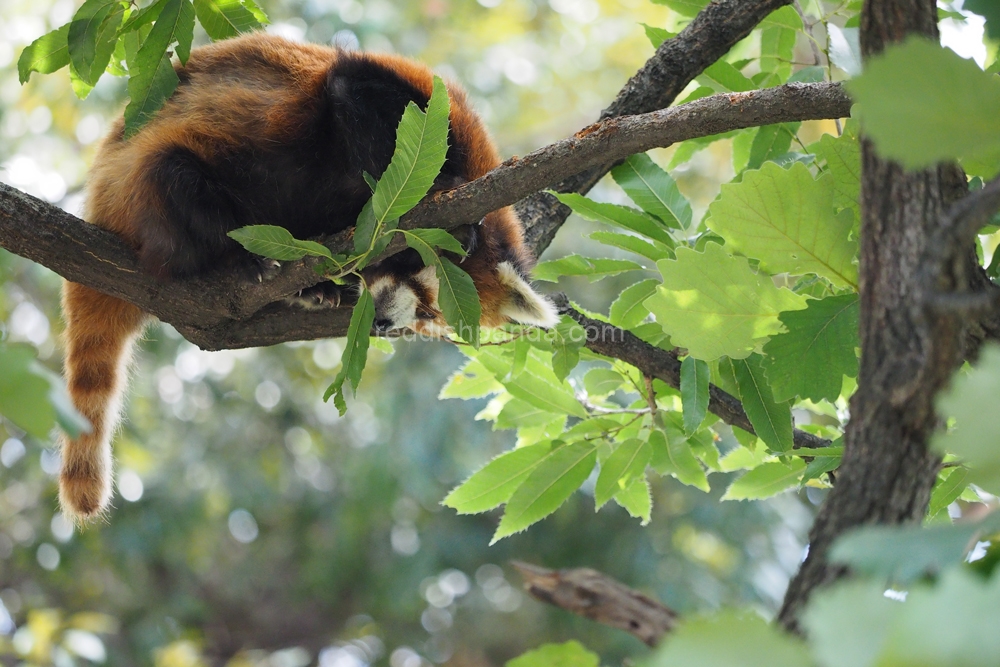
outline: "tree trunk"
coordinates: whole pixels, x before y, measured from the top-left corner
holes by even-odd
[[[865,524],[900,524],[920,521],[924,517],[940,458],[928,449],[929,438],[938,424],[932,401],[963,357],[961,319],[928,308],[930,290],[961,288],[961,267],[930,286],[921,276],[929,241],[947,205],[966,192],[964,174],[953,164],[918,172],[905,172],[900,165],[880,158],[870,140],[862,139],[860,266],[860,342],[862,351],[857,391],[851,401],[851,418],[845,432],[845,453],[835,486],[828,496],[811,531],[808,556],[788,588],[779,619],[789,630],[798,631],[798,615],[815,589],[845,575],[845,568],[828,563],[828,551],[834,540],[849,529]],[[938,40],[935,0],[868,0],[861,16],[861,52],[866,59],[913,33]]]

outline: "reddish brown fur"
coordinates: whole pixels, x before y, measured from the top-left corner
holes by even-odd
[[[90,172],[84,218],[125,238],[144,259],[154,236],[142,215],[163,210],[165,205],[150,165],[167,150],[185,149],[210,165],[233,147],[270,147],[300,136],[316,113],[329,70],[343,53],[333,48],[292,43],[274,36],[255,34],[194,49],[186,66],[177,68],[183,84],[160,111],[139,133],[125,141],[121,119],[101,145]],[[63,441],[63,468],[60,479],[60,499],[66,513],[79,518],[90,518],[106,509],[111,493],[111,439],[115,428],[131,350],[148,317],[132,305],[70,282],[65,284],[63,304],[66,321],[66,374],[74,404],[93,423],[93,433]],[[474,279],[482,301],[482,325],[495,326],[508,321],[500,312],[506,292],[493,271],[498,262],[514,260],[522,271],[528,271],[533,260],[523,241],[520,223],[509,208],[488,214],[481,229],[481,247],[462,264]],[[465,180],[476,179],[500,164],[499,154],[479,119],[469,107],[463,91],[450,85],[452,141],[466,147]],[[433,73],[425,66],[395,55],[374,54],[367,57],[395,72],[429,97]],[[148,269],[158,273],[167,269],[147,262]]]

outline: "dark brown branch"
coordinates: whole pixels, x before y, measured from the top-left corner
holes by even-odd
[[[638,368],[643,374],[660,380],[676,389],[680,389],[680,371],[681,363],[676,352],[664,350],[643,341],[631,333],[604,322],[590,318],[571,307],[565,295],[554,295],[553,300],[561,313],[571,317],[587,331],[586,347],[597,354],[621,360]],[[754,434],[754,429],[739,399],[712,384],[709,388],[709,410],[726,423]],[[817,448],[830,446],[830,441],[796,428],[793,434],[794,448]]]
[[[588,568],[553,570],[513,560],[513,565],[523,577],[525,589],[536,599],[598,622],[630,633],[650,646],[654,646],[675,626],[677,613],[654,599],[624,585],[609,576]]]
[[[142,271],[132,251],[119,238],[6,185],[0,184],[0,246],[48,267],[72,281],[79,282],[132,303],[176,327],[190,341],[208,350],[267,345],[281,342],[344,335],[349,319],[349,308],[320,311],[260,309],[318,281],[314,259],[288,263],[276,278],[260,286],[222,269],[197,279],[161,282]],[[793,84],[766,90],[704,98],[687,105],[640,116],[607,120],[520,159],[512,159],[480,179],[421,203],[401,221],[402,228],[431,227],[451,228],[481,219],[483,215],[553,183],[582,167],[690,138],[715,134],[738,128],[795,120],[844,116],[849,113],[849,99],[837,84]],[[339,252],[350,250],[350,234],[346,232],[327,240],[327,245]],[[387,253],[400,248],[398,241]]]
[[[664,42],[649,61],[630,79],[607,109],[602,112],[601,119],[646,113],[668,107],[691,81],[743,39],[770,13],[788,4],[792,0],[716,0],[709,4],[676,36]],[[537,194],[520,202],[516,207],[519,215],[526,224],[529,242],[539,255],[546,248],[571,211],[550,195]],[[587,193],[614,164],[613,158],[601,165],[586,169],[553,187],[555,191]]]

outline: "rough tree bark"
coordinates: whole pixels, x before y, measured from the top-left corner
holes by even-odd
[[[845,451],[836,486],[829,494],[811,531],[808,556],[788,589],[779,618],[788,629],[799,630],[797,616],[815,589],[846,575],[845,568],[829,564],[827,557],[832,542],[847,530],[866,523],[896,524],[920,521],[925,514],[940,458],[928,449],[929,437],[938,424],[932,401],[963,357],[963,322],[955,310],[932,308],[936,292],[963,291],[970,283],[968,254],[946,259],[937,278],[924,273],[924,264],[936,249],[930,244],[949,204],[966,192],[964,175],[953,164],[917,172],[906,172],[897,164],[879,157],[870,140],[863,138],[860,253],[860,344],[862,352],[857,391],[851,401],[851,418],[845,432]],[[864,7],[861,20],[862,55],[867,59],[913,33],[938,40],[935,0],[869,0]]]

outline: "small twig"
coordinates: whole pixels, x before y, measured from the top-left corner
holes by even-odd
[[[656,600],[624,585],[609,576],[588,568],[553,570],[522,562],[510,562],[523,577],[525,589],[536,599],[598,622],[630,633],[650,646],[655,646],[674,626],[678,616],[675,612]]]

